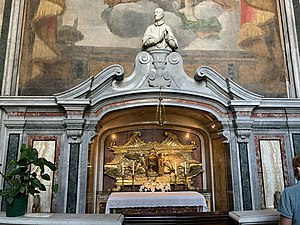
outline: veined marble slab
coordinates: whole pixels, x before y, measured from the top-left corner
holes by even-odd
[[[280,140],[260,140],[261,158],[263,177],[265,203],[265,207],[270,209],[274,208],[274,195],[277,190],[281,192],[284,188],[283,172],[281,155],[281,151]]]
[[[40,208],[41,212],[51,212],[52,191],[53,176],[53,172],[47,167],[45,167],[45,172],[49,174],[50,175],[50,179],[49,181],[43,180],[40,181],[46,186],[46,191],[41,191],[41,193],[39,193],[40,199]],[[36,148],[39,154],[39,157],[42,157],[53,163],[54,163],[55,153],[55,148],[56,142],[54,141],[40,141],[34,140],[33,143],[33,148]],[[34,197],[30,195],[28,199],[28,205],[27,212],[32,212],[33,198]],[[40,171],[37,167],[33,167],[31,171],[35,171],[38,175],[39,176]]]
[[[122,225],[125,216],[118,214],[75,214],[53,213],[30,213],[23,216],[17,217],[6,217],[5,212],[0,212],[0,224],[5,225],[13,224],[14,225],[100,225],[98,224],[105,225]]]
[[[264,224],[272,222],[278,223],[280,215],[278,211],[275,209],[268,209],[264,210],[257,210],[239,211],[235,211],[229,212],[229,217],[231,218],[240,224]]]

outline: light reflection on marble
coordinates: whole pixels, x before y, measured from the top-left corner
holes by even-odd
[[[46,191],[42,191],[39,195],[40,195],[40,206],[41,212],[50,212],[51,210],[52,189],[53,173],[50,169],[46,167],[45,170],[50,176],[50,181],[44,181],[43,179],[42,183],[46,186]],[[55,152],[56,141],[33,141],[33,147],[37,149],[39,153],[39,157],[43,157],[49,161],[54,162]],[[29,196],[27,212],[32,212],[33,196]],[[37,168],[33,168],[32,170],[37,170]],[[39,172],[36,173],[39,174]]]
[[[37,218],[51,217],[51,214],[49,213],[27,213],[23,216],[26,217],[39,217]]]
[[[263,176],[264,193],[265,199],[266,208],[274,208],[274,194],[276,190],[281,192],[284,188],[284,184],[282,166],[280,140],[260,140],[261,161]]]

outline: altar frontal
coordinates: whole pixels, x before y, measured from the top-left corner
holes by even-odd
[[[207,212],[207,205],[205,199],[203,195],[197,192],[193,191],[185,191],[181,192],[118,192],[112,193],[109,197],[106,205],[106,209],[105,213],[109,214],[110,213],[118,212],[117,209],[134,208],[150,208],[165,207],[167,210],[167,207],[175,208],[178,207],[196,207],[196,212]]]

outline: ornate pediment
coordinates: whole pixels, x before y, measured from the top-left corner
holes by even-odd
[[[114,142],[107,148],[110,150],[114,152],[115,153],[120,153],[118,152],[124,153],[130,151],[149,151],[154,150],[160,153],[161,151],[165,152],[166,151],[172,151],[191,152],[198,147],[197,146],[194,141],[193,143],[192,141],[190,145],[184,145],[180,143],[176,135],[175,135],[170,132],[165,132],[165,136],[167,137],[164,141],[160,142],[146,142],[140,138],[142,133],[138,132],[134,132],[128,141],[128,142],[123,145],[119,146],[116,146]]]
[[[255,101],[260,102],[262,97],[245,89],[237,84],[229,78],[225,78],[211,68],[207,67],[200,67],[195,73],[194,79],[186,74],[183,68],[183,60],[180,54],[176,52],[168,52],[161,50],[157,50],[154,52],[148,52],[142,51],[137,54],[135,64],[135,69],[130,76],[124,78],[124,70],[122,66],[118,65],[113,65],[105,69],[98,74],[90,78],[81,84],[67,91],[54,95],[59,104],[79,104],[83,100],[88,100],[90,106],[103,105],[105,100],[110,101],[114,98],[117,99],[121,97],[124,100],[136,99],[137,93],[141,98],[145,98],[151,94],[157,92],[175,94],[180,98],[180,94],[188,95],[192,98],[199,97],[219,102],[225,106],[229,106],[231,100],[240,100],[248,102]],[[147,91],[151,88],[152,92]]]

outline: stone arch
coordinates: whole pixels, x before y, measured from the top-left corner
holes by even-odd
[[[180,133],[190,133],[199,138],[200,142],[199,151],[201,150],[199,157],[205,167],[203,175],[201,179],[201,184],[196,184],[202,189],[209,190],[212,202],[212,208],[215,208],[215,196],[214,189],[216,185],[214,181],[214,170],[215,164],[213,160],[213,148],[216,144],[216,140],[222,140],[218,142],[223,143],[223,129],[221,121],[222,116],[226,115],[225,110],[222,114],[212,105],[190,106],[186,103],[183,105],[180,99],[172,105],[166,105],[167,122],[162,127],[158,125],[155,117],[156,111],[156,105],[141,104],[140,106],[128,105],[124,107],[114,107],[102,111],[102,116],[98,123],[96,134],[95,143],[91,150],[94,151],[94,162],[98,167],[97,178],[94,178],[93,187],[88,189],[98,193],[110,191],[112,182],[108,180],[103,171],[103,166],[105,162],[105,153],[107,150],[107,140],[111,135],[122,134],[126,133],[124,138],[120,143],[124,143],[131,133],[138,130],[151,130],[155,132],[161,132],[167,130],[171,130]],[[150,137],[145,137],[149,140],[155,141],[157,137],[150,135]],[[90,196],[89,192],[87,195]]]
[[[81,143],[82,133],[90,132],[89,140],[93,139],[93,136],[97,135],[90,149],[100,149],[105,135],[104,131],[111,131],[120,129],[120,121],[126,121],[123,127],[137,127],[141,123],[144,127],[153,126],[157,120],[152,118],[159,103],[172,112],[166,112],[174,118],[164,125],[172,129],[179,128],[183,130],[193,129],[203,134],[203,140],[209,140],[205,147],[210,150],[209,157],[212,171],[207,179],[213,182],[217,181],[220,183],[212,185],[213,209],[227,211],[231,206],[229,192],[234,189],[230,186],[238,187],[238,183],[231,184],[231,164],[237,164],[229,154],[236,154],[236,142],[247,142],[250,133],[253,119],[251,115],[254,108],[260,105],[262,97],[243,88],[228,78],[224,78],[210,67],[201,67],[196,71],[194,79],[185,74],[183,67],[183,61],[179,53],[173,52],[166,56],[162,62],[165,66],[158,71],[154,62],[156,58],[147,52],[139,52],[136,58],[136,65],[134,73],[124,79],[124,68],[119,65],[112,65],[79,85],[67,91],[55,95],[56,102],[65,109],[67,115],[65,121],[67,135],[69,143]],[[101,179],[94,177],[92,181],[92,196],[96,195],[97,188],[94,184],[98,182],[98,187],[102,187]],[[100,157],[96,157],[97,165],[103,164]],[[104,160],[104,151],[95,151],[98,155],[103,154],[102,160]],[[144,115],[129,112],[138,112],[143,109]],[[166,54],[158,51],[154,54]],[[125,112],[126,118],[119,112]],[[218,162],[212,160],[219,158]],[[155,78],[155,84],[151,81]],[[192,125],[197,123],[199,127]],[[102,145],[103,150],[106,145]],[[196,118],[201,115],[200,119]]]

